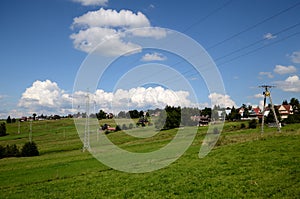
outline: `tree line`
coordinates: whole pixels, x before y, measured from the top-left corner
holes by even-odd
[[[35,142],[26,142],[22,147],[20,150],[16,145],[17,144],[7,145],[4,148],[1,144],[0,147],[0,159],[8,157],[24,157],[39,156],[39,153],[38,148]]]

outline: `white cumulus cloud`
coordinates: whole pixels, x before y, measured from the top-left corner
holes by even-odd
[[[279,81],[275,82],[277,86],[278,87],[284,91],[291,92],[300,92],[300,80],[298,76],[296,75],[292,75],[294,76],[289,76],[286,80],[282,81]]]
[[[79,3],[84,6],[106,6],[108,2],[108,0],[73,0],[73,2],[75,2]]]
[[[33,83],[31,87],[27,88],[23,94],[22,95],[20,100],[19,101],[18,106],[28,110],[29,112],[33,112],[56,113],[54,112],[62,113],[62,110],[67,107],[64,107],[71,102],[71,99],[69,95],[65,93],[65,91],[58,87],[57,83],[53,82],[49,80],[41,81],[38,80]]]
[[[148,31],[138,29],[134,31],[130,31],[127,33],[132,33],[132,35],[142,37],[149,37],[157,39],[165,37],[166,33],[163,29],[156,27],[152,27],[147,17],[141,12],[134,13],[130,10],[120,10],[120,11],[109,9],[100,8],[99,10],[94,11],[90,11],[81,16],[73,18],[72,30],[78,30],[69,36],[73,41],[74,47],[79,50],[89,53],[93,50],[101,43],[101,49],[97,48],[97,52],[107,56],[120,55],[127,52],[132,51],[138,51],[139,53],[140,46],[131,42],[126,40],[124,32],[132,29],[139,28],[150,27],[152,28],[148,29]]]
[[[293,66],[288,66],[276,65],[274,71],[276,73],[281,75],[285,74],[289,74],[294,73],[298,70]]]
[[[217,105],[221,106],[222,107],[230,107],[234,106],[237,107],[236,103],[232,100],[230,96],[225,94],[225,95],[217,93],[211,93],[208,97],[211,101],[212,106]]]
[[[292,62],[295,63],[299,64],[300,62],[300,51],[296,51],[294,52],[289,56]]]
[[[91,112],[95,106],[95,111],[102,109],[108,112],[112,112],[116,113],[121,110],[143,109],[154,108],[163,108],[167,105],[175,106],[188,107],[196,106],[189,100],[190,92],[181,90],[176,91],[158,86],[156,87],[152,87],[146,88],[142,87],[132,88],[127,90],[119,89],[114,92],[109,92],[99,89],[92,93],[87,94],[89,95]],[[38,114],[55,114],[66,115],[70,113],[84,112],[86,111],[87,91],[78,91],[73,93],[72,95],[67,93],[59,87],[57,83],[49,80],[42,81],[38,80],[25,90],[20,99],[18,105],[21,110],[25,113],[31,114],[34,112]]]
[[[86,27],[84,26],[93,27],[124,27],[131,28],[146,27],[150,26],[150,22],[144,14],[140,12],[136,13],[136,14],[129,10],[120,10],[118,13],[116,10],[99,8],[101,9],[94,11],[90,11],[83,15],[79,17],[75,17],[73,20],[73,26],[81,26]]]
[[[155,52],[153,53],[146,53],[141,59],[141,61],[146,61],[144,62],[151,61],[163,61],[167,59],[167,58],[160,53]]]

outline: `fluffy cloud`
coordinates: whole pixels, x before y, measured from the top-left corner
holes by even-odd
[[[114,92],[109,92],[99,89],[93,93],[89,93],[89,97],[92,111],[92,106],[95,106],[96,110],[102,109],[108,112],[112,112],[116,113],[121,110],[136,109],[161,108],[165,107],[166,105],[187,107],[196,106],[189,100],[189,92],[180,90],[176,91],[159,87],[151,87],[147,88],[141,87],[134,88],[127,90],[119,89]],[[70,113],[85,112],[86,110],[87,92],[83,91],[77,91],[72,95],[67,93],[59,87],[56,83],[49,80],[42,81],[36,80],[30,87],[26,89],[18,103],[19,108],[25,113],[31,114],[34,112],[38,114],[61,114],[65,115]],[[73,102],[73,108],[71,107]]]
[[[233,101],[229,95],[225,95],[217,93],[212,93],[208,96],[211,101],[212,106],[216,105],[220,105],[222,107],[230,107],[234,106],[237,107],[236,103]]]
[[[262,76],[267,76],[269,78],[274,78],[273,74],[270,72],[259,72],[259,75]]]
[[[292,62],[295,63],[299,64],[300,62],[300,51],[295,51],[297,52],[293,52],[292,55],[289,56]]]
[[[95,49],[98,44],[102,42],[102,48],[98,48],[95,50],[99,53],[109,56],[121,55],[122,54],[129,51],[140,51],[141,47],[138,45],[129,42],[125,42],[121,39],[121,35],[119,35],[117,31],[113,29],[97,27],[93,27],[85,30],[81,30],[77,33],[70,36],[71,39],[73,39],[73,43],[75,48],[77,49],[88,53]],[[112,38],[111,35],[115,35]]]
[[[84,6],[106,6],[108,2],[108,0],[74,0],[72,1],[77,2],[83,5]]]
[[[139,51],[140,46],[127,41],[125,41],[126,34],[124,34],[125,31],[136,28],[151,27],[150,23],[148,19],[144,14],[140,12],[134,13],[129,10],[122,10],[118,11],[110,9],[105,9],[101,8],[95,11],[90,11],[83,15],[73,19],[72,29],[80,29],[69,37],[73,40],[74,47],[77,49],[88,53],[95,49],[97,45],[102,42],[101,49],[97,49],[99,53],[107,56],[120,55],[129,51]],[[154,27],[153,27],[148,31],[138,30],[131,31],[132,35],[142,37],[152,37],[158,39],[163,37],[167,34],[163,29]]]
[[[98,9],[100,10],[95,11],[91,11],[79,17],[75,17],[73,20],[73,26],[94,27],[124,27],[128,28],[149,27],[150,23],[146,16],[143,13],[139,12],[136,14],[129,10],[120,10],[118,13],[116,10],[108,9],[106,10],[102,8]]]
[[[111,111],[117,112],[121,110],[135,109],[156,108],[162,108],[167,105],[176,106],[193,106],[192,102],[188,98],[190,94],[186,91],[174,91],[169,89],[165,89],[159,86],[157,87],[152,87],[146,88],[142,87],[132,88],[128,90],[118,89],[114,93],[108,92],[101,90],[97,90],[92,96],[95,100],[96,104],[101,104],[101,108]]]
[[[153,52],[155,53],[147,53],[142,57],[141,61],[146,61],[144,62],[151,61],[162,61],[166,60],[166,57],[159,53]]]
[[[274,71],[276,73],[281,75],[285,74],[289,74],[294,73],[298,70],[293,66],[288,66],[276,65]]]
[[[20,100],[19,101],[18,106],[23,108],[29,111],[30,112],[41,112],[41,111],[48,114],[55,113],[63,113],[63,110],[67,108],[66,106],[70,105],[71,100],[70,96],[63,91],[65,90],[60,89],[56,83],[49,80],[43,81],[38,80],[33,83],[31,87],[27,88],[23,94],[22,95]]]
[[[277,86],[278,87],[282,89],[283,91],[292,92],[300,92],[300,80],[298,76],[296,75],[292,76],[289,76],[286,80],[282,81],[279,81],[275,82]]]
[[[263,38],[269,40],[274,39],[278,36],[271,34],[273,33],[266,33],[263,37]]]

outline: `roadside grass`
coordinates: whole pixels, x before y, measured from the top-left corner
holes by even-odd
[[[75,128],[73,120],[68,119],[53,121],[40,121],[32,123],[33,139],[38,145],[41,155],[36,157],[24,158],[6,158],[0,160],[0,198],[271,198],[297,198],[300,194],[300,124],[296,124],[284,126],[281,133],[276,132],[276,128],[266,128],[262,135],[259,128],[253,129],[239,129],[241,123],[225,123],[224,130],[221,134],[216,146],[206,157],[199,159],[198,154],[208,127],[200,127],[193,143],[183,156],[167,167],[150,173],[136,174],[125,173],[113,170],[94,159],[88,152],[82,152],[82,145]],[[176,129],[162,131],[150,138],[141,138],[133,137],[122,131],[112,133],[107,135],[115,144],[129,151],[143,152],[156,150],[168,143],[176,134]],[[13,144],[20,146],[28,141],[29,123],[21,123],[21,133],[17,134],[17,124],[7,124],[9,136],[0,137],[0,145]],[[146,131],[150,129],[140,127],[132,129],[132,131]],[[113,123],[111,120],[103,121],[99,122]],[[196,127],[188,127],[188,128],[192,130]]]

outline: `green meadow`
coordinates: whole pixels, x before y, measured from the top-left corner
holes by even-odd
[[[39,148],[40,156],[32,157],[6,158],[0,159],[0,198],[300,198],[300,124],[294,124],[283,126],[281,133],[276,132],[276,128],[265,128],[265,132],[261,135],[259,126],[255,129],[241,128],[241,122],[235,122],[225,123],[223,131],[215,147],[206,157],[199,159],[198,154],[203,140],[206,134],[207,127],[199,127],[195,139],[187,151],[176,161],[167,167],[150,173],[134,174],[114,170],[106,166],[97,160],[87,151],[83,152],[81,143],[72,119],[64,119],[49,121],[32,121],[32,138]],[[129,151],[142,152],[154,151],[169,143],[177,133],[175,129],[160,132],[150,138],[138,138],[132,137],[121,131],[108,134],[109,139],[120,147]],[[0,137],[0,145],[15,144],[20,148],[28,140],[30,128],[30,122],[22,122],[20,128],[20,134],[18,134],[18,123],[6,124],[8,136]],[[153,127],[139,127],[128,131],[146,133],[154,130]],[[110,120],[101,120],[100,123],[114,123]],[[186,127],[192,129],[197,127]]]

